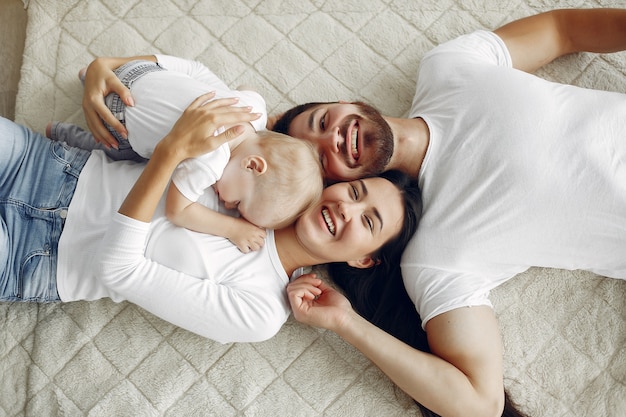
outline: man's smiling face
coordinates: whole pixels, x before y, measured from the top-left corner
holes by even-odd
[[[294,117],[290,122],[287,133],[292,136],[310,141],[317,149],[327,179],[339,181],[355,179],[375,175],[383,171],[390,159],[393,152],[393,134],[390,127],[377,110],[363,103],[341,103],[323,103],[312,106]]]

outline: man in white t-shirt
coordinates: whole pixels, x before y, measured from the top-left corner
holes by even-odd
[[[408,118],[381,117],[373,108],[355,103],[310,103],[293,108],[275,123],[273,129],[311,141],[317,147],[327,178],[338,180],[352,179],[383,169],[399,169],[419,178],[425,209],[418,230],[402,261],[404,283],[421,317],[432,354],[413,349],[357,316],[338,294],[319,281],[301,279],[291,284],[290,299],[295,317],[302,322],[333,330],[364,353],[401,388],[423,405],[441,415],[501,415],[503,406],[502,345],[495,316],[488,300],[488,291],[532,265],[589,270],[611,277],[626,278],[626,112],[626,94],[588,90],[546,81],[529,74],[560,56],[581,51],[609,53],[626,49],[626,10],[571,10],[552,11],[513,22],[492,32],[478,31],[441,45],[422,58],[414,101]],[[86,118],[107,117],[100,103],[86,104]],[[92,130],[99,140],[106,141],[107,133],[93,121]],[[130,96],[122,87],[107,84],[127,101]],[[93,83],[110,70],[94,67]],[[307,296],[316,285],[324,292],[313,300]]]
[[[626,279],[626,94],[593,90],[549,82],[529,73],[559,56],[578,51],[610,52],[626,49],[626,10],[566,11],[549,13],[518,21],[492,32],[477,31],[438,46],[422,58],[409,120],[385,117],[394,134],[394,148],[386,168],[400,169],[418,177],[425,205],[419,228],[401,259],[404,284],[419,313],[434,357],[408,348],[365,324],[334,328],[339,319],[326,320],[311,307],[298,309],[299,297],[291,298],[296,318],[308,324],[330,328],[361,350],[417,401],[441,415],[501,415],[502,405],[502,348],[497,324],[488,296],[490,290],[532,266],[587,270],[610,277]],[[370,164],[369,149],[358,140],[372,126],[368,120],[357,120],[343,132],[336,127],[361,109],[350,104],[333,103],[312,106],[293,118],[284,132],[314,141],[326,162],[326,176],[348,179]],[[376,338],[376,347],[367,343]]]

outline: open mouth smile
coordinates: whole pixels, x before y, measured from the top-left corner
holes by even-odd
[[[330,233],[334,236],[336,232],[336,227],[330,215],[328,208],[324,207],[322,210],[322,215],[328,229]]]
[[[352,157],[354,161],[358,161],[360,155],[359,152],[359,140],[358,136],[359,130],[359,124],[355,123],[351,130],[350,134],[349,143],[349,150]]]

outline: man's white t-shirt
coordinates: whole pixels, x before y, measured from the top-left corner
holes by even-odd
[[[459,307],[491,304],[488,298],[491,289],[532,266],[587,270],[610,277],[626,278],[626,95],[553,83],[512,68],[510,55],[503,41],[492,32],[478,31],[441,45],[425,55],[420,64],[417,89],[409,117],[422,117],[430,130],[430,142],[419,176],[419,182],[423,195],[424,209],[418,230],[404,253],[402,267],[405,285],[425,325],[432,317]]]

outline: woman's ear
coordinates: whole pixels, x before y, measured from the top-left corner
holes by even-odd
[[[379,259],[375,259],[371,256],[365,256],[355,261],[349,261],[347,262],[351,267],[363,269],[366,268],[370,268],[381,263]]]
[[[266,172],[267,168],[267,163],[264,157],[257,155],[249,155],[242,159],[241,165],[243,169],[250,170],[257,175],[262,175]]]

